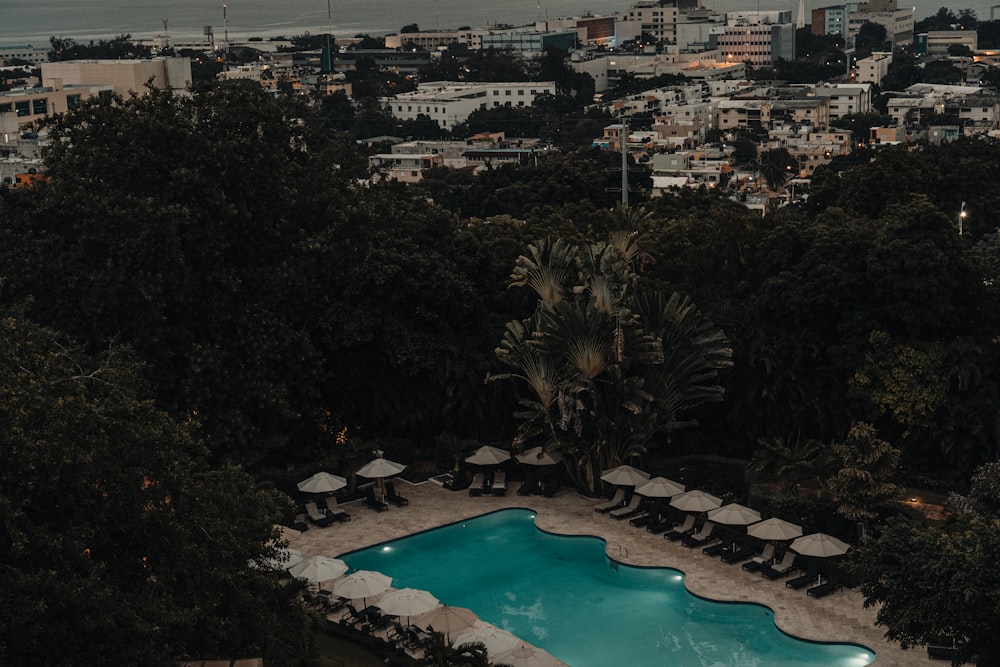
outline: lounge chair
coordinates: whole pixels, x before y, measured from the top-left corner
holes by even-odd
[[[643,499],[640,495],[633,495],[632,500],[626,505],[612,510],[607,514],[616,520],[620,520],[634,516],[639,513],[638,508]]]
[[[517,492],[517,495],[522,496],[527,496],[532,494],[538,487],[538,482],[536,472],[534,466],[529,466],[529,470],[525,474],[524,478]]]
[[[558,474],[552,474],[547,480],[542,488],[536,491],[537,494],[547,498],[551,498],[555,496],[561,487],[561,476]]]
[[[705,545],[720,539],[714,532],[716,527],[715,523],[710,521],[706,521],[701,530],[697,533],[686,534],[681,536],[681,540],[686,547],[692,548]]]
[[[646,526],[646,531],[656,535],[661,534],[674,527],[677,523],[668,513],[664,512]]]
[[[304,505],[308,519],[318,526],[323,527],[331,525],[335,520],[335,518],[324,513],[320,510],[315,502],[311,501]]]
[[[662,504],[656,503],[649,506],[645,512],[629,520],[630,525],[637,527],[645,527],[661,520],[664,514]]]
[[[408,499],[402,496],[397,493],[393,482],[389,481],[385,481],[386,497],[387,500],[398,507],[408,505]]]
[[[810,566],[804,573],[785,582],[787,587],[797,590],[808,586],[816,581],[818,576],[818,568],[815,566]]]
[[[796,555],[794,551],[786,551],[782,559],[779,563],[765,566],[761,569],[762,576],[772,580],[787,576],[796,569],[795,564]]]
[[[347,521],[351,518],[349,513],[339,506],[338,502],[334,496],[328,496],[325,500],[325,506],[326,514],[333,517],[336,521]]]
[[[594,510],[601,513],[607,513],[617,508],[623,507],[625,503],[625,493],[623,489],[619,488],[611,499],[607,502],[601,504],[595,505]]]
[[[764,548],[760,555],[754,557],[749,561],[742,565],[742,569],[751,572],[758,572],[766,566],[770,564],[774,557],[774,551],[775,549],[773,544],[768,543]]]
[[[807,589],[807,594],[816,598],[821,598],[843,587],[840,581],[840,572],[834,571],[830,576],[828,580],[816,586]]]
[[[296,515],[292,525],[293,528],[301,532],[305,532],[309,528],[305,513],[300,513]]]
[[[712,545],[703,548],[703,554],[713,557],[731,549],[735,543],[735,536],[731,534],[725,536],[722,540]]]
[[[692,532],[693,532],[696,519],[694,514],[688,514],[683,524],[675,525],[664,532],[664,538],[673,541],[675,541]]]
[[[373,487],[369,487],[366,492],[364,503],[371,509],[378,511],[384,511],[389,509],[389,505],[377,499],[375,495],[375,491]]]
[[[495,474],[491,492],[493,496],[504,496],[507,490],[506,481],[506,472],[501,470]]]
[[[721,560],[728,564],[740,563],[758,554],[758,552],[754,547],[748,538],[737,548],[731,551],[723,552],[720,555]]]
[[[476,472],[469,487],[469,496],[482,496],[486,483],[486,479],[484,473]]]

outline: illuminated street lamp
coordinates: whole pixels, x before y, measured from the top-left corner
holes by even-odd
[[[964,221],[967,216],[966,207],[966,202],[962,201],[961,208],[959,215],[958,228],[958,232],[961,237],[963,234]]]

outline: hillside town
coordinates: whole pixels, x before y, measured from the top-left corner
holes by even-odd
[[[392,119],[408,132],[355,137],[368,148],[371,177],[418,183],[428,169],[443,167],[475,171],[506,163],[525,163],[559,147],[548,138],[513,132],[502,122],[490,123],[487,112],[504,108],[524,110],[563,95],[574,99],[567,112],[606,120],[589,145],[614,152],[651,178],[651,185],[623,186],[656,198],[684,188],[727,188],[732,197],[762,214],[806,196],[815,170],[859,148],[953,140],[960,136],[1000,136],[997,21],[977,21],[974,15],[942,9],[936,16],[915,23],[913,8],[900,8],[895,0],[852,3],[796,12],[762,10],[719,13],[691,0],[641,0],[622,13],[541,21],[528,26],[424,31],[414,24],[384,38],[319,36],[226,43],[208,31],[201,43],[174,43],[166,35],[132,45],[139,57],[63,59],[72,50],[25,46],[0,48],[4,89],[0,94],[0,183],[19,188],[44,174],[40,148],[46,141],[36,122],[102,95],[142,94],[148,85],[182,94],[201,79],[254,81],[270,93],[304,96],[315,102],[333,96]],[[516,80],[503,80],[501,72],[471,71],[475,55],[496,52],[521,64]],[[561,81],[538,79],[539,62],[556,57]],[[471,132],[470,117],[487,113]]]

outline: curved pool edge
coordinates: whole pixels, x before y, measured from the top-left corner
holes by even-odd
[[[593,511],[594,500],[567,489],[553,498],[522,497],[512,493],[502,497],[471,497],[430,484],[413,485],[401,480],[412,503],[406,508],[393,508],[390,512],[374,513],[357,502],[346,503],[353,516],[352,521],[322,529],[314,528],[294,539],[291,546],[308,555],[344,553],[503,509],[519,507],[536,513],[535,524],[553,534],[597,537],[605,542],[607,550],[623,543],[628,549],[628,557],[619,560],[627,565],[669,567],[685,572],[685,586],[692,594],[714,601],[731,601],[756,603],[771,608],[777,629],[800,640],[856,645],[876,654],[874,667],[902,667],[935,665],[920,648],[906,651],[884,638],[884,630],[875,624],[877,609],[864,607],[861,594],[849,588],[819,601],[782,585],[735,570],[717,559],[710,559],[672,542],[662,540]]]

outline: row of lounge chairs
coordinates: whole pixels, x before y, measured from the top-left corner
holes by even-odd
[[[416,653],[427,649],[433,642],[433,635],[423,629],[413,625],[404,625],[399,622],[398,617],[384,614],[375,606],[369,606],[359,611],[351,602],[345,601],[339,623],[343,626],[350,627],[383,640],[396,650],[403,648]]]
[[[388,511],[390,503],[398,507],[408,505],[408,499],[398,494],[393,482],[385,480],[384,485],[385,492],[384,501],[380,499],[376,496],[374,486],[369,486],[366,490],[364,504],[371,509],[378,511]]]
[[[350,520],[350,515],[347,511],[340,507],[335,497],[329,496],[323,500],[323,505],[322,509],[315,501],[306,502],[304,507],[306,518],[311,522],[321,527],[329,526],[335,522],[341,522]]]
[[[638,496],[630,497],[620,488],[610,501],[595,506],[595,511],[608,514],[617,519],[629,518],[631,525],[644,528],[647,532],[663,535],[665,540],[678,541],[690,548],[702,547],[704,555],[718,557],[728,564],[742,563],[742,569],[749,572],[760,573],[763,577],[773,580],[789,577],[799,570],[796,553],[790,550],[786,551],[780,560],[776,559],[775,546],[769,542],[759,547],[749,538],[742,539],[732,532],[720,534],[719,525],[707,520],[700,529],[696,528],[696,518],[694,514],[687,514],[682,522],[674,521],[668,503],[651,499],[637,500]],[[840,573],[836,571],[832,572],[826,581],[810,587],[819,580],[819,569],[812,565],[799,575],[785,582],[788,587],[797,590],[808,587],[806,592],[813,597],[820,598],[842,588]]]
[[[476,472],[469,487],[469,496],[476,496],[491,495],[496,496],[504,496],[507,490],[506,477],[506,473],[502,470],[498,470],[491,476],[481,472]]]

